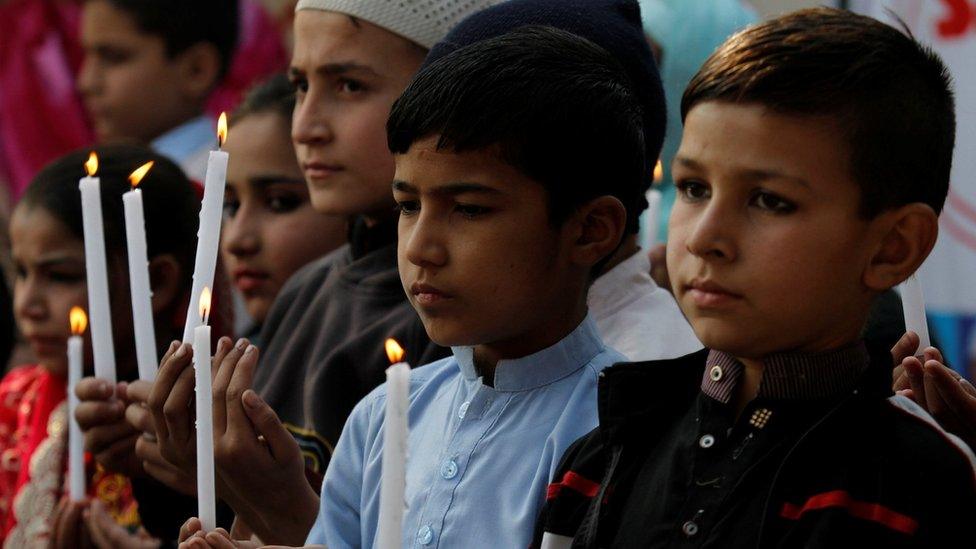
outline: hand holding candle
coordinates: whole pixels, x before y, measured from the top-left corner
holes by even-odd
[[[124,209],[133,323],[139,378],[146,381],[154,381],[158,360],[151,300],[152,295],[150,285],[142,192],[137,186],[154,164],[150,161],[137,169],[128,177],[133,189],[123,194]]]
[[[384,423],[384,441],[382,459],[382,481],[380,495],[379,523],[376,546],[380,549],[393,549],[401,547],[402,525],[405,508],[405,466],[407,457],[408,423],[408,401],[410,368],[405,362],[401,362],[404,352],[394,339],[387,339],[386,348],[390,361],[395,363],[386,370],[387,380],[387,393]]]
[[[73,307],[69,314],[69,318],[72,334],[68,341],[68,387],[69,409],[69,492],[71,501],[82,501],[85,497],[86,487],[84,461],[83,436],[79,425],[74,415],[79,402],[75,389],[82,376],[84,356],[82,335],[87,327],[87,316],[81,307]]]
[[[205,180],[204,192],[199,219],[198,237],[190,304],[199,302],[203,288],[213,288],[215,275],[226,180],[226,174],[228,162],[228,154],[219,149],[227,137],[227,121],[226,114],[222,113],[218,121],[218,149],[210,152]],[[200,318],[192,306],[188,310],[184,332],[183,341],[189,343],[196,327],[200,325]]]
[[[193,353],[196,387],[195,395],[196,411],[197,479],[198,516],[203,526],[203,531],[208,532],[216,528],[215,503],[213,423],[212,416],[211,343],[211,331],[207,323],[209,319],[211,292],[206,286],[202,291],[199,302],[200,325],[194,329],[193,346]]]
[[[89,308],[91,315],[91,335],[96,377],[106,380],[114,387],[117,380],[110,309],[103,221],[100,193],[100,179],[94,176],[98,167],[98,157],[93,151],[85,165],[88,176],[81,179],[79,183],[81,198]]]
[[[928,329],[923,296],[921,286],[916,274],[912,274],[909,278],[904,281],[901,286],[901,294],[906,330],[914,332],[919,336],[919,346],[915,353],[916,356],[922,356],[924,349],[930,346],[930,339]]]

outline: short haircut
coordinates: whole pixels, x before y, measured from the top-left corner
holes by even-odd
[[[681,108],[682,120],[695,105],[709,101],[762,105],[783,114],[829,118],[839,130],[838,139],[850,152],[850,170],[861,191],[860,215],[869,219],[886,210],[919,201],[941,213],[948,189],[955,135],[954,101],[948,70],[937,55],[907,35],[872,18],[837,9],[817,8],[791,13],[751,27],[729,38],[704,64],[684,92]]]
[[[558,227],[579,207],[598,196],[610,195],[619,199],[627,210],[628,228],[637,221],[646,165],[642,111],[625,70],[607,51],[582,37],[550,27],[530,26],[460,48],[424,67],[394,104],[387,126],[389,149],[395,154],[405,153],[418,140],[439,135],[438,148],[456,151],[491,150],[520,172],[544,186],[548,194],[550,223]]]
[[[165,44],[167,55],[173,57],[200,43],[211,43],[220,55],[220,70],[218,78],[223,78],[229,69],[237,42],[239,22],[237,0],[106,0],[115,8],[129,14],[142,32],[162,38]]]
[[[278,73],[251,88],[246,94],[241,102],[231,115],[229,121],[232,126],[250,115],[270,113],[280,116],[290,124],[296,100],[294,88],[285,73]]]
[[[18,207],[41,208],[63,224],[75,238],[84,241],[81,200],[78,187],[80,178],[85,175],[84,163],[93,149],[98,156],[99,164],[97,175],[100,179],[100,190],[107,260],[127,266],[126,258],[125,229],[122,195],[132,188],[127,178],[131,172],[148,161],[153,161],[154,165],[139,185],[143,193],[148,255],[150,259],[162,254],[173,254],[184,273],[192,273],[200,202],[193,185],[178,166],[166,158],[142,146],[126,145],[107,145],[72,152],[55,160],[40,171],[28,187]],[[186,276],[183,280],[188,289],[191,277]]]

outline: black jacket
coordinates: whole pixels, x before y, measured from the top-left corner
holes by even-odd
[[[604,371],[599,382],[600,426],[568,449],[559,467],[537,527],[536,544],[541,542],[543,531],[574,538],[573,547],[649,547],[654,546],[739,547],[976,547],[976,535],[969,521],[976,520],[976,476],[970,456],[929,421],[892,402],[890,355],[876,354],[855,391],[839,396],[811,424],[785,443],[756,482],[737,492],[720,506],[713,528],[690,539],[677,533],[664,544],[650,545],[645,532],[668,525],[647,524],[620,529],[621,516],[667,502],[663,494],[651,494],[639,481],[641,470],[651,465],[647,457],[673,433],[674,428],[705,395],[699,390],[708,350],[678,359],[617,365]]]

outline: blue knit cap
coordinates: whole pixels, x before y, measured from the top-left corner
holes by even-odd
[[[632,81],[644,114],[644,128],[648,162],[646,182],[649,189],[653,179],[653,168],[660,154],[666,126],[666,114],[664,94],[659,73],[644,35],[639,6],[636,0],[510,0],[471,15],[458,24],[443,40],[434,46],[424,62],[425,66],[461,47],[503,34],[525,25],[541,25],[555,27],[585,38],[602,47],[620,62]]]

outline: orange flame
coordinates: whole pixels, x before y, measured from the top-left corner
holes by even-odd
[[[87,315],[81,307],[75,306],[69,311],[69,321],[71,328],[72,335],[79,335],[83,333],[87,327],[88,321]]]
[[[98,158],[95,152],[93,150],[90,154],[88,159],[85,163],[85,168],[88,175],[90,177],[94,176],[97,171],[98,167]]]
[[[128,178],[132,187],[135,188],[141,181],[154,165],[154,161],[149,161],[138,168],[131,173]]]
[[[217,127],[218,143],[221,148],[226,140],[228,131],[227,126],[227,117],[225,112],[222,112],[219,117]]]
[[[205,325],[208,319],[211,306],[211,291],[209,287],[204,287],[201,293],[199,301],[199,309],[200,315],[203,319]]]
[[[404,355],[404,351],[397,341],[391,338],[385,341],[385,346],[386,352],[391,363],[396,363],[401,361]]]
[[[662,161],[658,159],[653,172],[653,180],[654,184],[660,183],[663,179],[664,173]]]

